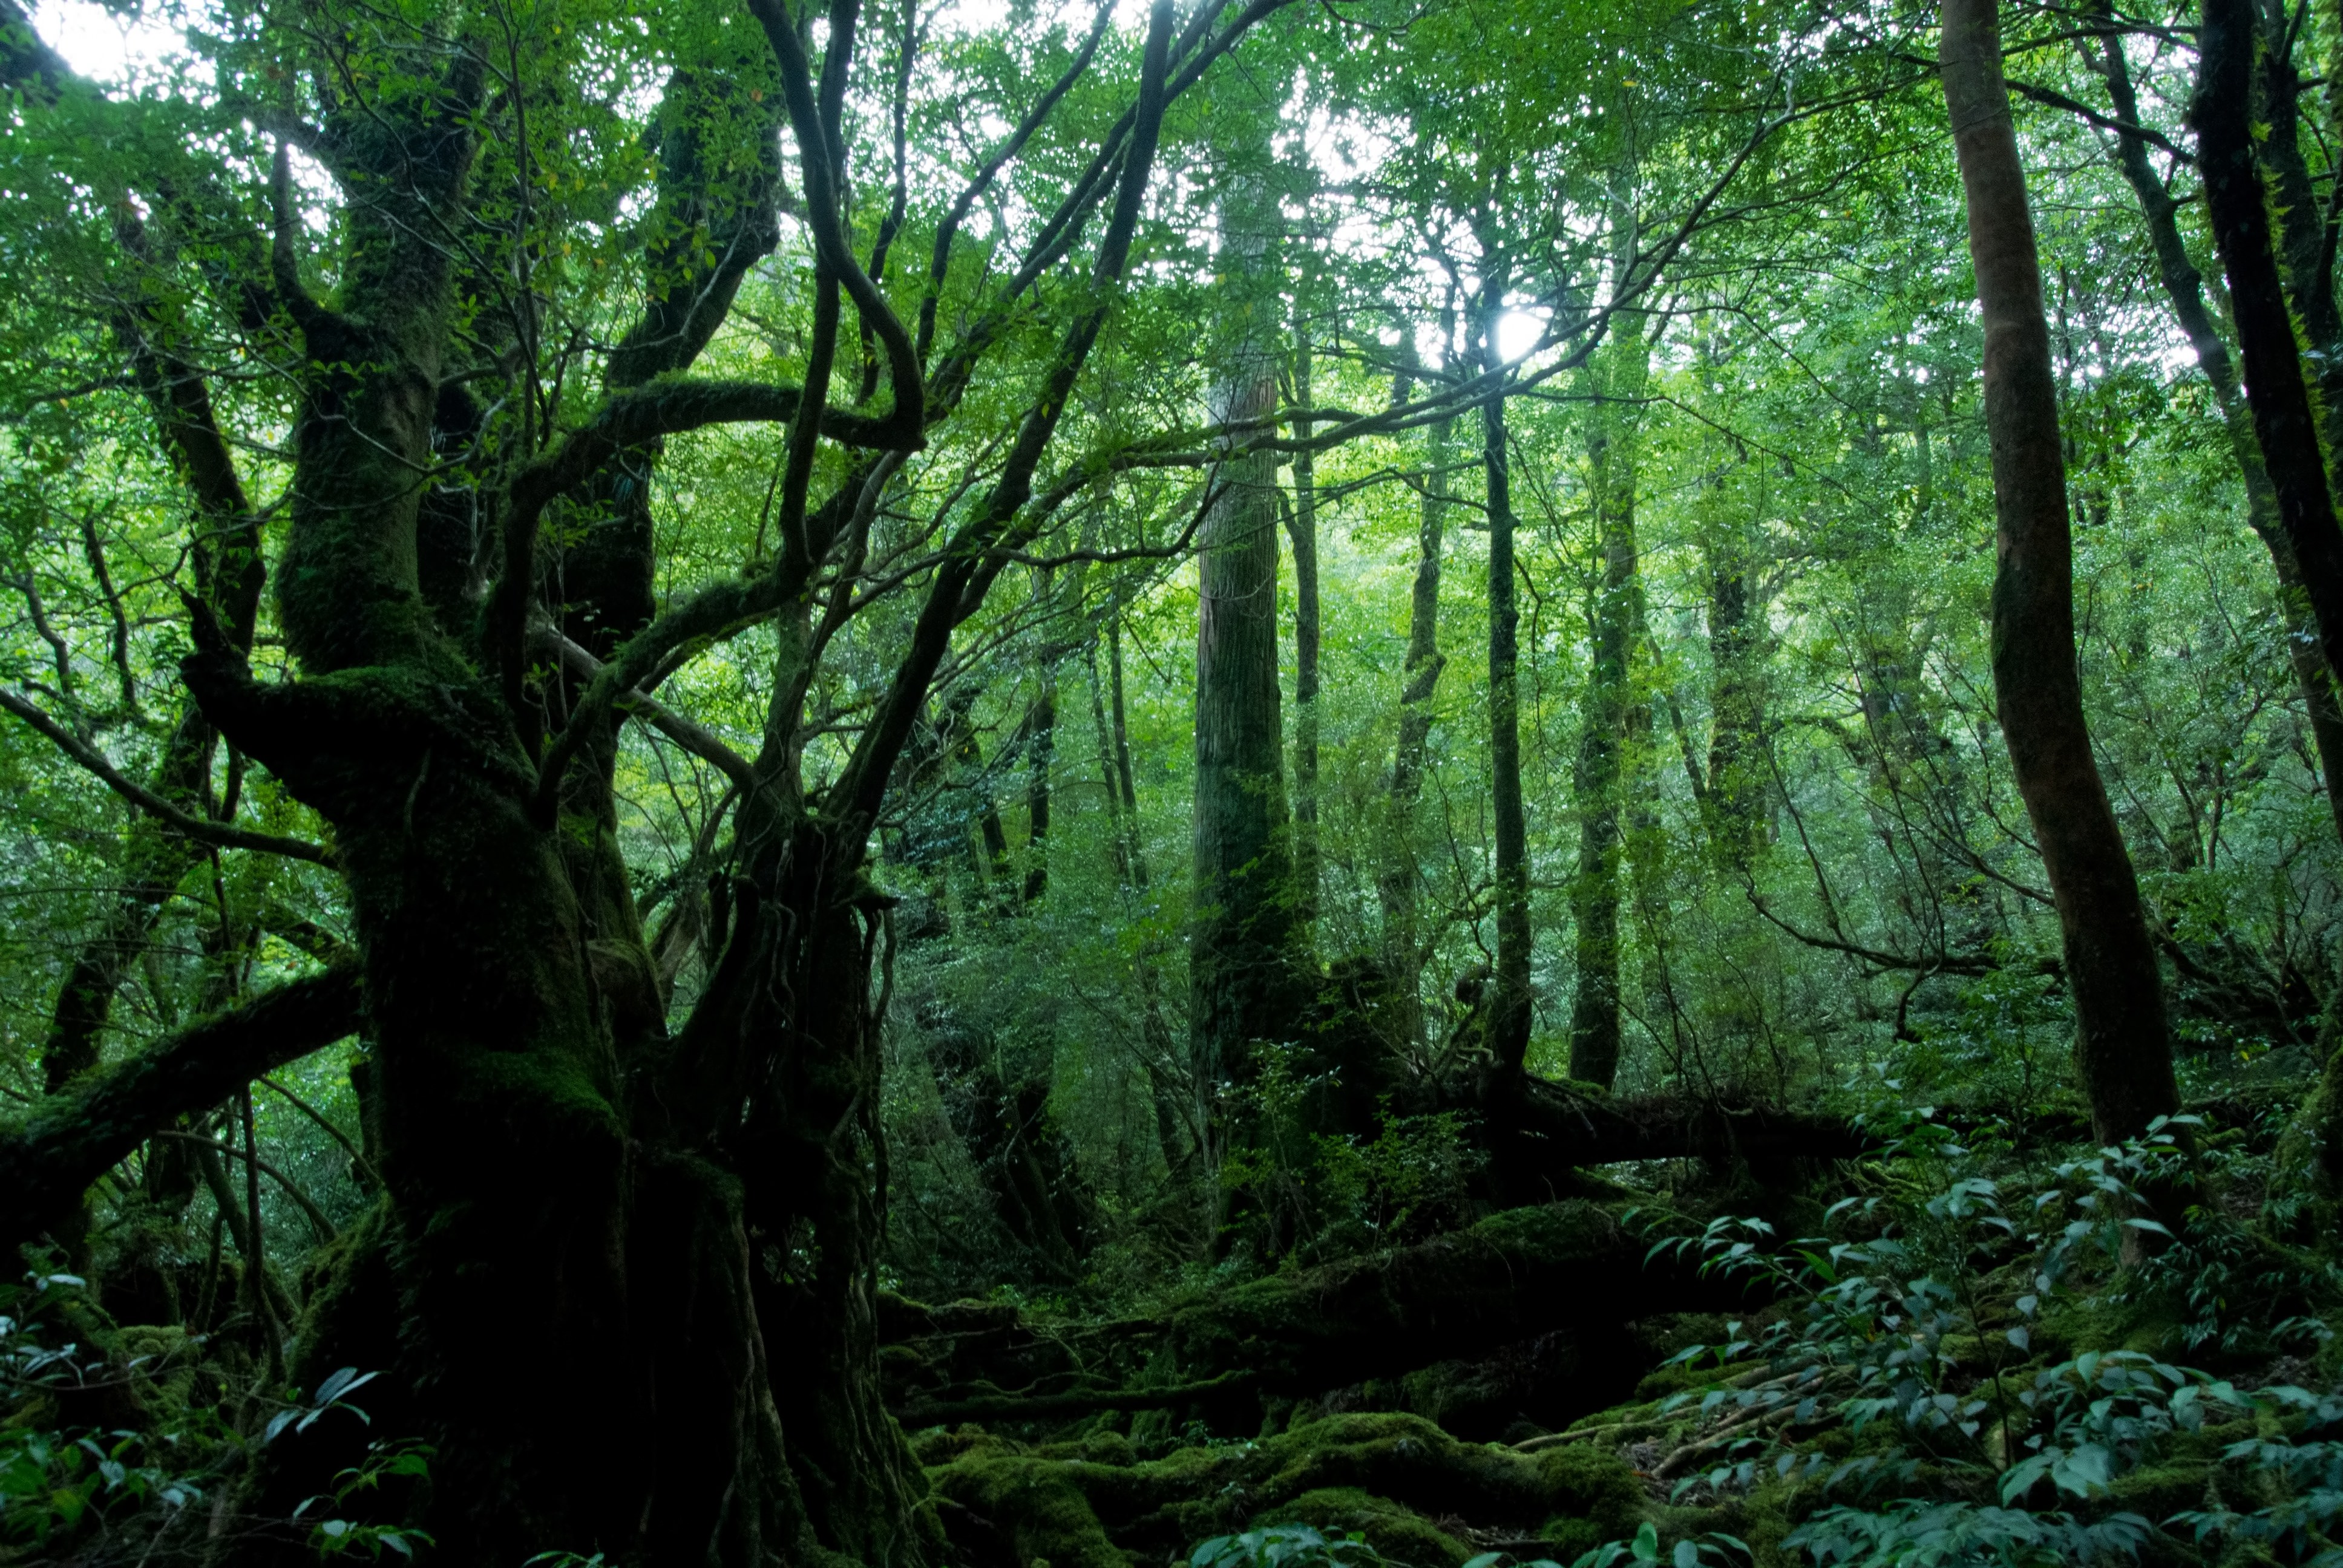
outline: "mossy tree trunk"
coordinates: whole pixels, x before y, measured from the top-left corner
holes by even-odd
[[[1316,922],[1321,873],[1318,836],[1319,699],[1322,634],[1318,565],[1317,492],[1313,454],[1305,448],[1294,454],[1292,467],[1293,498],[1287,524],[1294,572],[1293,858],[1297,921],[1306,930]],[[1293,401],[1305,409],[1312,403],[1312,371],[1309,327],[1297,298],[1293,347]],[[1306,441],[1312,421],[1297,419],[1291,435]]]
[[[304,292],[288,198],[266,286],[299,336],[303,395],[277,606],[297,678],[256,678],[236,616],[201,612],[183,675],[205,719],[328,820],[354,917],[372,1056],[366,1107],[388,1200],[316,1308],[302,1363],[382,1365],[406,1391],[397,1414],[438,1449],[423,1524],[459,1558],[514,1562],[550,1549],[628,1561],[919,1563],[933,1554],[917,1470],[879,1400],[873,1285],[886,1155],[878,1134],[879,1030],[891,931],[864,865],[877,810],[959,626],[1049,514],[1027,512],[1035,477],[1129,257],[1172,65],[1170,5],[1155,6],[1118,171],[1082,199],[1109,208],[1090,282],[1001,467],[937,566],[890,682],[831,787],[809,798],[797,774],[819,639],[850,608],[870,517],[894,470],[966,389],[984,344],[955,347],[924,385],[910,338],[845,248],[831,156],[853,35],[851,6],[833,11],[820,85],[794,19],[760,4],[767,58],[800,149],[821,300],[803,389],[678,382],[773,232],[774,167],[669,142],[662,201],[725,241],[655,262],[646,323],[614,355],[604,413],[565,436],[538,431],[499,492],[501,538],[454,528],[427,477],[452,425],[477,435],[479,411],[447,388],[480,316],[463,252],[436,236],[468,231],[488,177],[513,175],[508,151],[483,138],[483,48],[452,45],[380,98],[337,101],[319,137],[351,206],[336,304]],[[687,1027],[672,1037],[617,843],[610,783],[619,709],[677,651],[759,623],[778,627],[779,655],[764,748],[752,761],[699,739],[737,788],[739,858],[707,944],[720,956]],[[779,554],[659,609],[652,595],[644,487],[662,435],[741,417],[789,421]],[[893,414],[843,415],[828,399],[845,295],[887,343]],[[821,437],[850,448],[847,480],[824,501],[808,497]],[[252,1481],[256,1499],[296,1501],[299,1459],[272,1457]],[[709,83],[680,70],[670,85],[684,129],[725,123],[691,97]],[[541,545],[536,526],[556,503],[588,508],[584,537]],[[750,149],[772,135],[769,109],[733,123]],[[1242,32],[1188,40],[1193,67]],[[718,186],[693,171],[747,166],[746,181]]]
[[[1594,506],[1597,572],[1589,617],[1590,662],[1581,712],[1582,733],[1573,785],[1581,818],[1581,851],[1571,886],[1576,965],[1571,1030],[1570,1077],[1608,1088],[1615,1080],[1622,1050],[1620,901],[1626,758],[1632,709],[1631,668],[1636,631],[1641,625],[1635,527],[1637,409],[1648,365],[1639,313],[1624,313],[1591,377],[1597,395],[1589,437],[1589,482]]]
[[[2179,203],[2156,175],[2146,139],[2132,128],[2116,133],[2115,158],[2138,205],[2167,302],[2211,389],[2247,494],[2248,521],[2271,555],[2286,623],[2282,638],[2305,703],[2307,719],[2338,834],[2343,834],[2343,715],[2291,544],[2288,539],[2230,350],[2204,297],[2202,278],[2187,252],[2178,224]],[[2136,128],[2140,109],[2119,38],[2101,40],[2101,67],[2118,121]],[[2330,424],[2340,415],[2330,403],[2326,414]]]

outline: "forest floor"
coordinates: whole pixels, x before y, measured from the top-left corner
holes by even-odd
[[[1218,1536],[1198,1562],[1381,1558],[1421,1568],[1514,1560],[1806,1563],[2343,1561],[2330,1533],[2343,1511],[2343,1274],[2332,1264],[2333,1210],[2298,1188],[2288,1141],[2311,1083],[2267,1074],[2215,1084],[2180,1121],[2125,1150],[2093,1150],[2073,1121],[2043,1113],[2027,1124],[1885,1102],[1863,1113],[1877,1151],[1865,1159],[1751,1169],[1718,1160],[1653,1161],[1586,1171],[1579,1194],[1500,1211],[1430,1240],[1227,1283],[1137,1314],[1039,1314],[993,1302],[933,1306],[885,1298],[886,1379],[956,1553],[973,1568],[1155,1568]]]

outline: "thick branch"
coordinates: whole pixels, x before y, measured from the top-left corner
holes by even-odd
[[[89,1074],[68,1091],[43,1100],[23,1121],[0,1132],[0,1247],[31,1240],[106,1171],[176,1117],[206,1110],[259,1076],[351,1034],[359,1025],[361,992],[357,966],[346,963],[283,985],[156,1043],[109,1070]]]
[[[538,524],[546,508],[556,499],[585,484],[617,453],[648,442],[720,424],[790,422],[798,412],[802,395],[799,387],[749,382],[681,380],[658,382],[610,397],[592,419],[513,477],[506,510],[506,558],[491,615],[494,643],[516,649],[533,584]],[[820,417],[820,433],[848,447],[883,449],[891,445],[884,421],[827,407]]]

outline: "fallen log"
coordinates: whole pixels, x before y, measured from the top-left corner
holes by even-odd
[[[360,979],[355,963],[343,963],[273,989],[162,1040],[108,1069],[95,1071],[35,1104],[21,1121],[0,1131],[0,1247],[10,1257],[17,1246],[38,1238],[104,1173],[175,1118],[216,1105],[256,1078],[354,1033],[360,1019]]]
[[[1550,1335],[1576,1346],[1592,1397],[1644,1369],[1626,1364],[1624,1325],[1656,1313],[1741,1308],[1750,1301],[1738,1283],[1704,1275],[1673,1251],[1646,1261],[1650,1239],[1621,1220],[1625,1206],[1574,1200],[1508,1211],[1434,1240],[1228,1287],[1156,1317],[1054,1331],[997,1305],[929,1308],[898,1301],[882,1309],[882,1331],[891,1340],[882,1362],[890,1406],[913,1428],[965,1420],[1049,1422],[1091,1411],[1191,1407],[1226,1425],[1269,1396],[1310,1396],[1486,1355]]]
[[[1771,1105],[1746,1098],[1664,1095],[1622,1100],[1535,1076],[1491,1073],[1473,1084],[1469,1100],[1483,1120],[1495,1184],[1513,1201],[1566,1194],[1575,1172],[1590,1167],[1654,1160],[1697,1159],[1714,1165],[1777,1168],[1791,1161],[1853,1159],[1878,1151],[1880,1140],[1844,1118]]]
[[[1697,1310],[1741,1300],[1667,1253],[1645,1262],[1649,1241],[1620,1222],[1621,1206],[1572,1200],[1503,1211],[1468,1228],[1425,1242],[1238,1285],[1177,1311],[1169,1322],[1172,1351],[1187,1375],[1251,1368],[1269,1385],[1294,1392],[1326,1388],[1472,1356],[1549,1332],[1605,1330],[1655,1312]]]

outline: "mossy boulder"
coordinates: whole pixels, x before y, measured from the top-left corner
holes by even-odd
[[[1006,1544],[1009,1562],[1021,1568],[1044,1561],[1052,1568],[1131,1568],[1131,1562],[1108,1537],[1083,1486],[1085,1465],[1019,1455],[978,1452],[930,1474],[933,1493],[990,1524]],[[946,1529],[965,1556],[995,1556],[952,1529],[953,1514],[946,1513]]]

